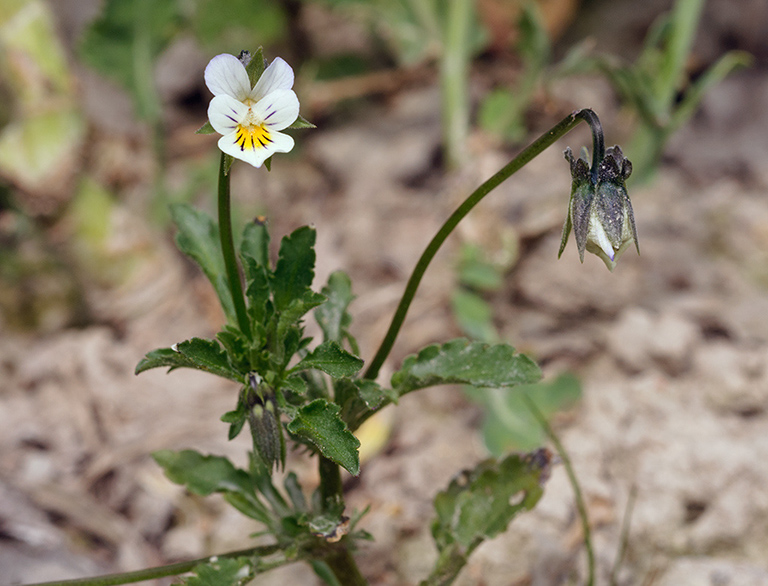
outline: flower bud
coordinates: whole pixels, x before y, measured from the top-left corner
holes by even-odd
[[[598,255],[612,272],[620,256],[633,242],[640,253],[631,203],[626,190],[625,181],[631,174],[632,166],[629,160],[625,158],[619,146],[614,146],[606,151],[596,170],[589,167],[587,150],[583,149],[580,159],[574,159],[571,149],[567,148],[564,154],[570,164],[572,177],[572,188],[568,213],[563,230],[558,259],[563,251],[572,228],[582,263],[585,251]]]
[[[279,464],[284,465],[285,455],[285,445],[280,418],[280,413],[275,401],[274,394],[266,385],[258,383],[256,378],[250,377],[250,385],[255,392],[249,393],[248,398],[249,406],[248,419],[255,449],[261,459],[270,470]]]

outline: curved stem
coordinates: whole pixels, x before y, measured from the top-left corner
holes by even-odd
[[[226,165],[225,155],[222,151],[221,156],[218,183],[218,210],[219,232],[226,273],[239,328],[246,337],[250,340],[252,336],[246,309],[244,294],[235,252],[231,218],[230,193],[230,180]]]
[[[270,555],[280,550],[279,546],[275,545],[262,546],[220,554],[216,556],[210,556],[189,561],[130,572],[106,575],[88,578],[30,584],[26,586],[113,586],[123,584],[133,583],[182,574],[190,571],[199,564],[211,561],[212,557],[225,558],[232,558],[252,556],[256,555],[261,556]]]
[[[554,446],[562,461],[573,490],[577,508],[581,522],[587,559],[588,573],[586,586],[593,586],[595,573],[595,560],[591,536],[591,530],[586,505],[574,470],[565,448],[544,416],[530,397],[527,392],[523,392],[522,396],[532,414]]]
[[[599,166],[605,155],[605,148],[604,135],[600,121],[595,112],[589,109],[584,109],[579,112],[580,117],[589,124],[592,133],[593,141],[593,155],[591,169],[591,179],[593,184],[597,184]]]
[[[474,191],[453,213],[446,221],[427,246],[412,272],[388,330],[376,354],[362,377],[368,379],[376,379],[380,369],[390,352],[423,276],[431,261],[440,247],[462,219],[490,192],[572,129],[582,120],[588,123],[592,129],[594,152],[604,155],[603,135],[599,120],[593,110],[583,109],[572,113],[531,144],[509,163]]]

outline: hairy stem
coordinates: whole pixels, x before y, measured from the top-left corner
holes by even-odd
[[[377,352],[368,367],[364,375],[365,379],[376,379],[380,369],[390,352],[404,321],[409,308],[425,272],[440,247],[462,219],[490,192],[576,126],[582,120],[589,124],[593,134],[593,145],[595,153],[604,154],[604,145],[602,129],[596,114],[592,110],[584,109],[574,112],[565,118],[531,144],[504,167],[480,186],[453,212],[426,247],[412,272],[388,330]]]
[[[347,546],[348,540],[346,537],[336,544],[328,544],[328,553],[323,559],[341,584],[353,586],[363,586],[367,584]],[[320,492],[322,505],[325,512],[335,509],[339,510],[343,509],[343,488],[340,467],[331,460],[319,455]]]
[[[221,152],[221,156],[218,183],[218,215],[220,239],[227,277],[239,328],[246,337],[250,340],[252,336],[246,309],[245,299],[234,246],[231,217],[230,194],[230,178],[226,166],[225,153]]]

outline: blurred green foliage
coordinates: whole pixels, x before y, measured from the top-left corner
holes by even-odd
[[[695,78],[689,73],[689,61],[705,0],[677,0],[671,11],[662,15],[647,34],[641,54],[634,63],[626,63],[614,56],[601,56],[584,59],[582,69],[602,72],[612,84],[623,100],[637,115],[638,123],[626,154],[633,164],[635,181],[643,181],[651,178],[659,164],[666,144],[673,133],[691,118],[707,91],[737,68],[748,66],[752,61],[751,55],[740,51],[730,51]]]
[[[498,457],[510,451],[526,451],[541,446],[546,439],[546,434],[526,404],[524,395],[534,402],[543,416],[548,419],[575,406],[581,398],[581,388],[579,382],[573,375],[564,374],[553,380],[520,386],[514,389],[466,387],[465,391],[470,398],[483,406],[485,414],[482,429],[483,440],[490,453]],[[484,296],[499,291],[503,285],[503,276],[516,257],[516,250],[509,245],[501,256],[503,260],[495,262],[489,260],[487,253],[477,245],[465,244],[462,249],[457,269],[458,286],[452,295],[452,307],[454,316],[463,332],[471,338],[496,343],[501,339],[493,322],[493,308]]]

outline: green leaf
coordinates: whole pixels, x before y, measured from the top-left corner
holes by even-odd
[[[541,376],[540,368],[527,356],[516,353],[514,348],[507,344],[488,344],[460,339],[456,339],[445,344],[428,346],[415,355],[408,356],[404,361],[401,369],[392,375],[391,385],[401,395],[421,388],[438,385],[458,383],[484,387],[506,387],[537,382]]]
[[[176,242],[179,249],[197,263],[213,286],[227,318],[230,323],[236,323],[235,313],[230,291],[228,285],[217,225],[210,217],[186,204],[172,204],[171,209],[172,217],[179,230],[176,236]]]
[[[543,449],[526,455],[513,454],[501,460],[490,459],[482,462],[472,470],[464,471],[451,482],[447,489],[436,496],[434,503],[437,517],[432,526],[432,532],[440,555],[431,576],[421,584],[427,585],[449,584],[466,562],[472,551],[486,539],[492,538],[505,530],[513,518],[521,512],[531,510],[543,495],[543,485],[549,476],[551,464],[551,452]]]
[[[269,252],[270,235],[269,234],[267,220],[264,216],[258,216],[244,227],[240,248],[241,257],[253,259],[257,266],[261,266],[268,270],[270,269]]]
[[[359,475],[359,459],[358,450],[360,443],[339,417],[339,406],[322,399],[318,399],[298,409],[293,419],[287,426],[288,431],[309,441],[316,446],[323,456],[341,466],[355,476]]]
[[[341,344],[345,338],[351,337],[348,331],[352,319],[347,310],[348,306],[354,299],[351,290],[351,280],[344,272],[338,271],[331,274],[327,285],[323,288],[322,293],[328,299],[325,303],[317,308],[314,314],[316,320],[323,332],[325,341],[334,341]]]
[[[272,289],[276,308],[280,311],[288,307],[292,301],[303,296],[306,290],[310,287],[314,277],[315,254],[314,247],[316,235],[315,230],[306,226],[297,229],[290,235],[282,239],[277,265],[275,270]]]
[[[311,369],[320,370],[335,378],[350,377],[357,373],[362,367],[364,362],[359,358],[342,349],[339,344],[333,341],[327,341],[319,345],[309,354],[302,359],[296,366],[291,369],[291,372],[297,372],[302,370]]]
[[[191,492],[203,496],[207,496],[215,492],[233,492],[254,494],[249,475],[246,471],[237,468],[225,457],[210,455],[205,456],[194,450],[185,450],[178,452],[167,450],[161,450],[151,454],[156,462],[163,468],[166,475],[172,482],[183,485]]]
[[[569,374],[564,374],[553,380],[532,385],[522,385],[513,389],[474,389],[468,394],[484,405],[485,416],[482,429],[484,443],[490,452],[496,456],[513,451],[527,451],[540,446],[545,442],[546,436],[540,425],[528,408],[524,398],[526,394],[536,405],[547,420],[557,413],[570,409],[581,399],[581,386],[577,378]]]
[[[241,586],[245,580],[250,581],[251,577],[241,575],[241,569],[249,566],[249,561],[247,557],[233,559],[231,558],[221,558],[214,561],[209,561],[195,566],[192,571],[195,575],[194,576],[186,577],[182,583],[188,586]]]
[[[342,419],[346,422],[350,430],[354,431],[369,417],[375,412],[390,403],[396,403],[399,397],[394,390],[381,387],[377,382],[365,379],[350,379],[344,378],[334,382],[335,400],[342,407],[341,414]]]
[[[498,334],[493,323],[493,313],[489,304],[481,297],[475,293],[460,288],[455,290],[451,296],[452,311],[457,322],[463,333],[471,338],[483,341],[490,342],[498,340]]]
[[[151,351],[139,362],[135,370],[135,374],[159,367],[167,367],[171,370],[178,368],[192,368],[204,371],[231,380],[242,383],[243,375],[232,368],[226,354],[215,340],[193,338],[193,339],[180,343],[175,348],[162,348]]]
[[[216,132],[209,121],[206,121],[202,126],[195,131],[195,134],[204,135],[211,134]]]

